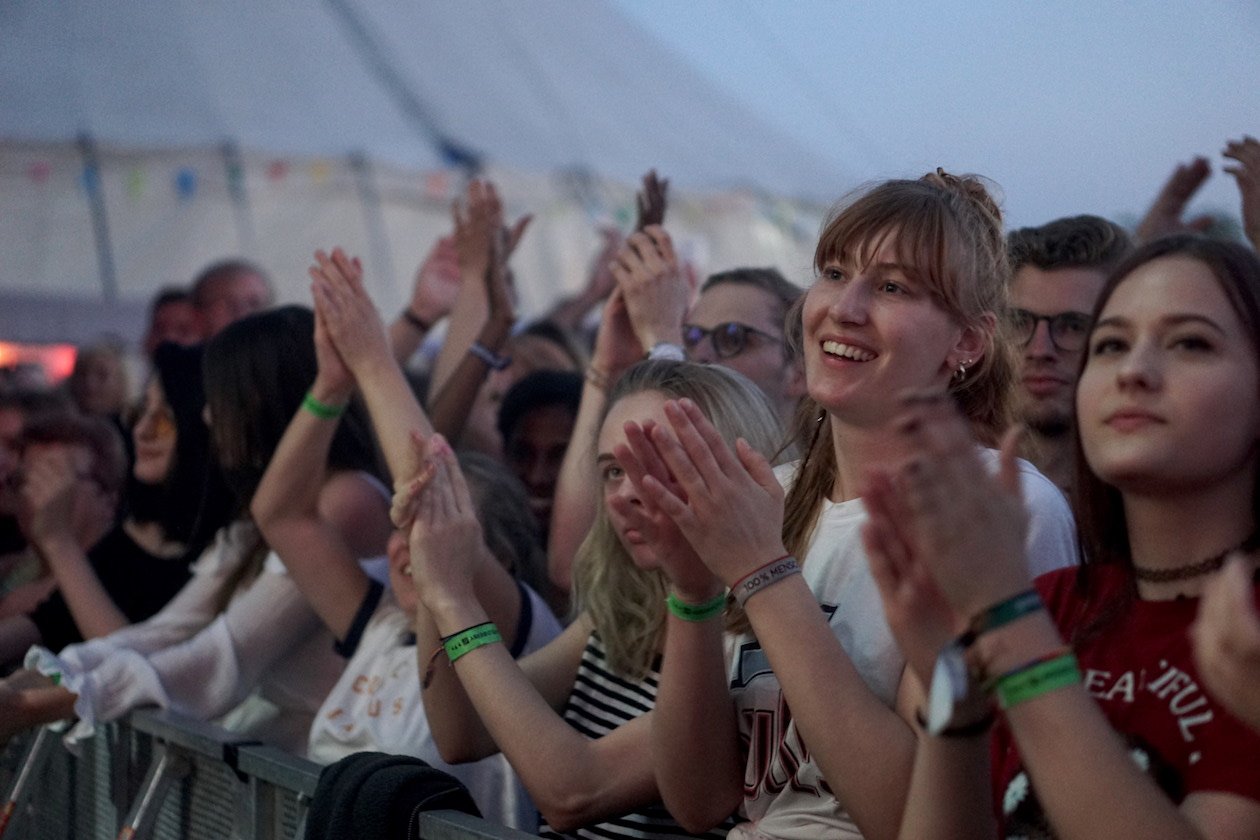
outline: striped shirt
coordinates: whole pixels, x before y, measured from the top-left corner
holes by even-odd
[[[604,645],[596,634],[592,633],[584,650],[572,691],[563,712],[564,719],[577,730],[591,739],[597,739],[651,710],[655,704],[659,678],[659,658],[641,680],[628,680],[614,673],[608,664]],[[674,838],[695,836],[716,840],[722,840],[734,822],[729,819],[719,827],[700,835],[691,835],[675,822],[659,801],[635,811],[578,829],[568,834],[557,833],[544,823],[540,830],[541,836],[557,840],[568,838],[584,838],[591,840],[630,838],[637,840],[670,840]]]

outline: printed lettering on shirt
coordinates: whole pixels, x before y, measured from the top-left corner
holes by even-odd
[[[1214,716],[1205,693],[1191,675],[1161,659],[1157,675],[1148,682],[1146,669],[1127,671],[1115,676],[1110,671],[1087,669],[1085,675],[1085,686],[1092,696],[1103,701],[1121,701],[1132,704],[1137,700],[1137,691],[1144,691],[1166,702],[1168,711],[1175,719],[1182,738],[1187,742],[1195,741],[1194,727],[1210,722]]]

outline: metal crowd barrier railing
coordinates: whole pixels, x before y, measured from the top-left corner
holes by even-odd
[[[321,766],[212,725],[160,711],[141,710],[99,729],[72,754],[63,744],[60,733],[47,726],[11,741],[0,753],[0,788],[6,799],[0,814],[0,838],[32,840],[303,840],[307,806],[317,784]],[[420,816],[420,836],[426,840],[521,840],[529,835],[454,811],[433,811]]]

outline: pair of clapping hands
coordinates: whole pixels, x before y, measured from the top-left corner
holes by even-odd
[[[862,532],[874,575],[884,597],[887,616],[917,671],[929,674],[936,656],[968,617],[1030,585],[1024,559],[1027,518],[1021,498],[1014,432],[1003,441],[1000,472],[992,476],[983,462],[970,428],[944,391],[907,396],[895,428],[906,457],[898,464],[869,471],[863,497],[870,517]],[[782,543],[783,491],[768,461],[741,438],[732,449],[693,403],[686,399],[664,405],[669,425],[626,423],[626,442],[614,450],[615,457],[637,489],[640,505],[617,495],[607,502],[640,533],[653,534],[660,566],[681,598],[698,602],[786,552]]]

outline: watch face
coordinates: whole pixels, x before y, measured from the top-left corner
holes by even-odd
[[[963,648],[955,642],[942,649],[935,662],[927,703],[927,731],[935,736],[948,727],[954,715],[956,707],[969,693],[970,678]]]

